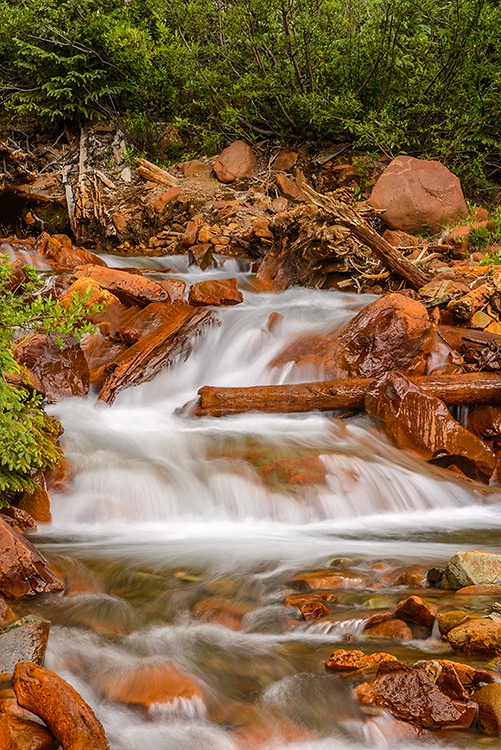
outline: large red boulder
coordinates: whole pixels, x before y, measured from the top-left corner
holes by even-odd
[[[90,278],[96,281],[101,288],[110,291],[123,302],[130,305],[135,304],[143,306],[153,302],[164,302],[170,299],[167,291],[158,283],[138,273],[94,265],[83,265],[75,270],[74,275],[77,279],[82,278]]]
[[[340,334],[309,334],[298,337],[271,361],[270,366],[283,366],[289,362],[317,367],[323,371],[324,376],[329,378],[360,377],[377,377],[393,369],[403,370],[411,374],[424,374],[427,358],[433,347],[434,327],[430,321],[425,307],[420,303],[404,295],[390,294],[376,300],[361,311]]]
[[[390,228],[412,233],[425,231],[436,232],[445,227],[450,225],[467,216],[468,212],[459,179],[438,161],[421,160],[408,156],[400,156],[393,160],[377,181],[368,200],[371,205],[378,209],[384,209],[383,220]]]
[[[188,299],[190,304],[196,306],[229,306],[239,304],[243,301],[243,296],[238,287],[238,283],[236,278],[218,280],[209,280],[195,283],[190,287]]]
[[[257,166],[255,156],[251,147],[239,139],[224,149],[218,157],[213,167],[215,173],[219,181],[225,183],[230,183],[239,178],[252,176],[256,170]]]

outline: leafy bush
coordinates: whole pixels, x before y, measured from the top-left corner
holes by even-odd
[[[41,397],[22,385],[14,386],[9,381],[9,375],[22,373],[13,356],[12,346],[15,339],[30,331],[62,334],[71,333],[78,336],[93,327],[86,321],[85,296],[75,300],[67,311],[56,301],[37,295],[29,303],[15,293],[14,271],[4,258],[0,258],[0,319],[2,323],[0,330],[0,442],[2,449],[0,456],[0,507],[8,504],[10,494],[34,489],[35,485],[31,475],[33,469],[48,469],[60,460],[62,453],[57,443],[58,431],[57,424],[43,413]],[[40,286],[34,269],[26,269],[27,278],[23,283],[23,292],[32,295]]]

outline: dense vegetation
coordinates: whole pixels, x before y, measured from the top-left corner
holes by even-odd
[[[501,102],[501,50],[498,43],[501,13],[497,0],[278,0],[178,0],[174,3],[151,0],[0,0],[2,27],[0,31],[1,82],[4,108],[47,121],[100,117],[122,119],[142,150],[154,146],[156,121],[171,121],[190,133],[198,147],[214,153],[226,135],[325,138],[348,134],[357,145],[390,153],[407,152],[441,159],[478,187],[501,174],[501,136],[499,130]]]
[[[15,339],[30,332],[42,332],[62,335],[69,333],[79,335],[92,327],[86,322],[85,305],[86,297],[76,298],[67,310],[58,302],[38,294],[40,287],[36,272],[33,268],[25,267],[22,272],[14,270],[4,257],[0,257],[0,462],[0,507],[9,503],[14,494],[35,488],[33,469],[50,469],[61,457],[61,452],[57,444],[58,425],[41,410],[42,400],[40,396],[24,385],[21,377],[19,385],[13,385],[11,375],[23,373],[14,358],[12,348]]]

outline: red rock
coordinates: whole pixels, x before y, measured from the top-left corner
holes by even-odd
[[[92,265],[85,265],[75,269],[74,274],[75,278],[89,277],[96,281],[100,286],[116,295],[123,303],[144,306],[152,302],[161,302],[168,301],[168,293],[156,282],[143,276],[139,273]]]
[[[73,301],[86,296],[85,309],[91,311],[94,307],[98,305],[105,308],[115,304],[120,304],[120,299],[107,290],[102,288],[94,279],[82,277],[78,279],[59,297],[59,301],[63,307],[68,309]]]
[[[377,181],[368,200],[369,204],[379,209],[385,209],[382,219],[390,228],[403,230],[412,234],[427,230],[433,233],[448,225],[453,224],[469,214],[458,178],[439,162],[422,160],[407,156],[400,156],[393,160]]]
[[[62,590],[64,585],[52,572],[47,562],[31,543],[9,525],[6,520],[0,517],[0,593],[9,599]]]
[[[480,596],[493,595],[497,596],[501,595],[501,584],[478,584],[463,587],[457,590],[457,594],[465,595]]]
[[[412,632],[408,625],[401,619],[390,619],[372,626],[364,630],[364,636],[371,638],[394,640],[411,640],[413,636]]]
[[[242,618],[254,608],[244,603],[219,597],[209,597],[202,600],[195,605],[192,610],[193,616],[205,622],[216,623],[231,630],[237,631],[241,629],[242,625]]]
[[[454,228],[448,235],[447,239],[447,243],[468,250],[469,246],[469,238],[471,229],[485,228],[489,225],[487,221],[480,221],[472,224],[469,224]]]
[[[297,338],[272,360],[270,367],[283,366],[292,360],[297,364],[321,367],[325,376],[329,378],[360,377],[377,377],[391,370],[403,370],[411,374],[424,374],[427,358],[433,347],[434,328],[423,305],[416,301],[399,294],[389,294],[368,305],[338,334],[308,334]]]
[[[387,229],[383,234],[383,238],[390,244],[395,247],[417,247],[419,244],[419,238],[402,231],[396,230],[391,230]]]
[[[437,623],[441,634],[446,635],[451,630],[461,624],[475,617],[473,614],[462,610],[452,610],[450,611],[440,612],[437,616]]]
[[[6,625],[16,620],[17,616],[11,608],[7,603],[3,597],[0,597],[0,626]]]
[[[53,402],[66,397],[87,395],[89,389],[90,381],[88,367],[83,353],[77,340],[69,335],[59,336],[43,334],[31,334],[14,345],[13,351],[16,361],[20,364],[24,364],[40,381],[47,400]],[[58,342],[61,338],[63,344],[60,348]]]
[[[501,622],[488,618],[470,619],[447,632],[447,640],[454,649],[465,653],[484,656],[497,656],[501,655]]]
[[[283,602],[284,606],[294,606],[299,607],[305,604],[319,601],[328,601],[332,603],[337,601],[337,596],[330,592],[319,593],[315,592],[308,593],[292,594],[286,597]]]
[[[100,388],[107,374],[107,369],[113,367],[113,363],[127,350],[127,346],[121,343],[117,343],[106,338],[100,333],[86,335],[81,342],[81,346],[88,365],[90,377],[90,382],[93,387]]]
[[[59,744],[49,730],[37,722],[4,714],[0,716],[0,747],[6,750],[57,750]]]
[[[486,734],[490,736],[497,736],[501,735],[501,683],[487,685],[482,687],[473,694],[473,698],[478,704],[478,727]]]
[[[252,148],[242,141],[239,140],[234,142],[224,149],[218,157],[213,167],[215,173],[219,181],[225,183],[230,183],[239,178],[252,176],[256,172],[257,164]]]
[[[99,266],[105,266],[106,264],[103,259],[96,255],[81,248],[75,248],[72,243],[71,239],[65,235],[57,235],[51,236],[44,232],[37,239],[34,246],[34,251],[40,254],[49,262],[52,267],[60,269],[71,269],[84,264],[93,264]]]
[[[305,572],[297,574],[290,582],[294,584],[308,587],[313,590],[334,588],[349,589],[356,589],[369,588],[372,582],[372,578],[365,573],[346,570],[340,571],[330,568],[320,570],[311,572]]]
[[[164,191],[155,203],[154,206],[154,210],[158,213],[162,213],[168,203],[172,201],[180,195],[181,191],[178,186],[173,186]]]
[[[73,687],[53,672],[30,662],[20,662],[15,667],[12,678],[12,683],[19,704],[36,714],[44,721],[63,749],[70,750],[110,750],[103,728],[91,709]]]
[[[493,406],[483,405],[468,413],[467,422],[467,428],[484,439],[499,439],[501,436],[501,406]]]
[[[417,596],[412,596],[398,603],[394,614],[398,618],[431,628],[433,626],[437,613],[437,608],[433,605],[429,604]]]
[[[330,614],[330,610],[324,603],[320,601],[316,601],[312,600],[312,601],[304,603],[299,606],[300,611],[303,616],[304,620],[309,621],[314,621],[320,619],[325,616]]]
[[[19,509],[26,512],[36,521],[40,523],[48,523],[52,520],[49,495],[48,495],[45,477],[41,471],[38,471],[34,478],[37,483],[37,488],[31,492],[24,492],[21,497],[17,505]]]
[[[398,661],[396,657],[390,654],[383,652],[375,652],[370,654],[366,654],[359,650],[354,650],[336,649],[328,658],[325,663],[325,668],[336,671],[349,671],[373,667],[384,661]]]
[[[124,668],[119,671],[108,674],[100,674],[95,678],[96,687],[107,700],[113,701],[154,713],[164,704],[176,704],[182,699],[186,701],[195,699],[202,700],[204,695],[198,684],[190,677],[173,664],[142,664],[134,668]]]
[[[170,278],[168,279],[163,279],[160,283],[163,288],[167,291],[172,302],[173,301],[185,298],[187,285],[185,281],[180,279]]]
[[[374,681],[369,684],[365,683],[357,687],[354,692],[357,698],[365,703],[382,707],[399,718],[424,728],[435,729],[446,727],[463,726],[471,724],[475,717],[476,711],[472,712],[472,707],[467,704],[456,704],[442,692],[421,669],[400,668],[385,674],[378,675]]]
[[[404,374],[391,372],[375,383],[366,393],[365,406],[369,414],[383,421],[384,432],[396,446],[402,449],[411,451],[425,460],[441,460],[442,465],[455,464],[466,474],[474,478],[487,478],[491,476],[496,464],[496,456],[486,444],[455,421],[444,403],[411,382]]]
[[[243,296],[238,287],[238,283],[236,278],[231,278],[227,279],[202,281],[194,284],[190,287],[188,298],[189,303],[196,306],[226,306],[235,305],[243,302]]]
[[[273,200],[272,205],[273,210],[275,214],[281,213],[287,210],[289,203],[286,197],[279,197]]]
[[[187,222],[185,230],[182,236],[181,241],[183,247],[188,248],[196,244],[197,240],[198,232],[202,221],[198,218],[194,218]]]
[[[194,264],[203,270],[207,269],[214,264],[213,252],[214,250],[213,245],[209,243],[203,243],[201,244],[192,245],[189,250],[189,254],[190,264]]]
[[[291,170],[296,163],[298,158],[298,153],[294,151],[282,150],[277,155],[274,159],[272,163],[272,169],[278,171],[287,171]]]
[[[297,185],[293,179],[282,173],[280,173],[275,175],[275,181],[278,188],[283,197],[294,202],[307,202],[307,197]]]
[[[131,346],[141,339],[142,336],[152,332],[158,328],[165,322],[172,318],[177,316],[179,308],[180,302],[174,304],[159,302],[161,303],[152,303],[140,310],[133,316],[129,318],[127,322],[120,330],[120,337],[124,344]]]
[[[192,177],[210,177],[212,170],[211,165],[199,159],[189,160],[189,161],[180,163],[178,167],[185,177],[189,178]]]

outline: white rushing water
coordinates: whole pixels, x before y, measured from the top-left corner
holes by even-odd
[[[96,572],[110,566],[168,576],[167,570],[185,567],[195,580],[201,569],[207,581],[237,576],[259,594],[259,606],[244,617],[242,632],[234,632],[219,624],[194,622],[180,592],[179,609],[160,623],[151,601],[135,604],[131,594],[124,599],[114,592],[69,597],[59,621],[56,607],[47,663],[74,684],[91,703],[106,726],[113,750],[239,749],[239,737],[207,716],[204,704],[185,702],[147,717],[99,697],[94,671],[126,670],[133,664],[171,660],[201,680],[216,704],[242,698],[232,681],[237,670],[234,659],[251,660],[251,692],[260,712],[304,724],[311,734],[287,743],[288,750],[337,750],[342,748],[409,747],[409,741],[395,733],[394,720],[382,716],[363,721],[344,691],[323,673],[321,658],[309,672],[295,672],[293,648],[313,650],[341,641],[344,634],[360,632],[360,620],[352,620],[342,627],[302,627],[279,631],[285,615],[279,596],[291,574],[303,567],[326,566],[334,556],[430,563],[446,561],[459,547],[495,548],[501,523],[498,494],[484,495],[390,446],[364,417],[349,425],[328,415],[245,415],[216,419],[194,419],[176,413],[204,385],[235,386],[299,381],[321,377],[321,373],[267,366],[289,338],[299,332],[329,330],[344,323],[374,298],[297,288],[278,295],[255,294],[246,271],[238,275],[246,300],[241,306],[216,311],[220,323],[201,337],[191,358],[159,374],[153,381],[120,393],[112,409],[96,404],[94,397],[64,401],[51,409],[65,426],[64,447],[75,473],[67,491],[52,498],[53,522],[38,532],[45,554],[87,561]],[[294,485],[265,481],[258,465],[282,455],[316,457],[326,481]],[[112,639],[81,625],[83,617],[118,619],[127,634]],[[171,266],[178,278],[202,278],[202,271],[187,271],[185,259],[140,259],[123,264]],[[204,647],[230,666],[223,687],[200,655]],[[218,271],[204,272],[203,277],[236,275],[237,262]],[[284,316],[271,333],[266,324],[272,311]],[[278,731],[273,747],[286,747]]]

